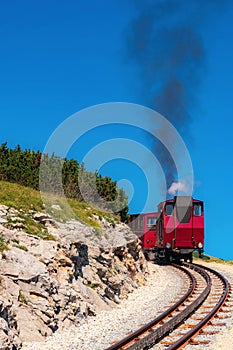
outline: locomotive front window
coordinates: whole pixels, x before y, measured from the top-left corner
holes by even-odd
[[[156,222],[156,218],[154,217],[148,217],[147,220],[147,228],[153,229],[154,227],[155,229]]]
[[[201,216],[202,214],[202,205],[200,204],[194,204],[194,216]]]
[[[176,208],[176,214],[179,222],[185,224],[190,222],[191,215],[192,209],[192,207],[190,206],[180,207],[180,206]]]
[[[174,207],[172,203],[168,203],[167,205],[166,203],[166,208],[165,209],[166,215],[171,216],[173,216],[173,209]]]

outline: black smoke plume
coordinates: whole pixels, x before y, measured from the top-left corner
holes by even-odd
[[[138,11],[138,15],[133,21],[130,26],[127,37],[127,51],[131,61],[135,62],[139,70],[143,103],[151,107],[166,117],[186,140],[190,135],[190,127],[192,120],[192,112],[197,101],[198,89],[205,73],[206,61],[204,44],[203,43],[203,31],[206,24],[217,16],[226,1],[208,0],[204,1],[200,0],[147,0],[143,1],[139,0],[134,2]],[[164,171],[167,183],[168,188],[177,176],[177,173],[175,165],[166,149],[161,143],[156,141],[154,151]],[[165,127],[162,132],[166,133]]]

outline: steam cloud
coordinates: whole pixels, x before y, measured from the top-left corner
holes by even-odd
[[[184,181],[181,181],[177,182],[173,182],[169,189],[168,188],[168,193],[173,196],[177,194],[178,191],[183,193],[186,194],[188,193],[188,187],[185,183]]]
[[[134,61],[139,69],[142,92],[142,97],[145,103],[166,117],[178,130],[181,134],[187,138],[189,134],[190,125],[192,120],[191,112],[195,104],[199,86],[204,72],[205,62],[205,53],[202,36],[203,24],[213,19],[219,13],[223,6],[227,1],[213,0],[204,1],[200,0],[189,1],[185,0],[150,0],[140,1],[135,1],[138,11],[138,15],[133,21],[130,26],[127,39],[127,50],[130,60]],[[155,141],[154,151],[164,171],[168,188],[172,183],[177,176],[177,171],[174,163],[165,147],[160,142]],[[162,127],[161,132],[166,134],[166,129]],[[168,140],[171,144],[174,140]]]

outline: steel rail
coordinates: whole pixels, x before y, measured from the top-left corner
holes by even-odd
[[[181,298],[183,300],[180,304],[179,302],[174,305],[165,312],[158,317],[136,331],[132,333],[118,342],[107,348],[106,350],[115,350],[119,349],[136,350],[148,349],[148,348],[157,343],[166,336],[172,331],[180,325],[186,319],[191,316],[198,307],[205,301],[208,296],[210,292],[212,283],[209,274],[205,271],[203,267],[197,265],[185,263],[183,265],[194,270],[204,277],[206,282],[206,286],[198,298],[170,320],[155,329],[151,328],[159,323],[159,322],[170,314],[181,305],[185,302],[183,301],[189,297],[185,296]],[[183,270],[181,266],[173,264],[173,266],[181,269],[190,275],[192,275],[189,271]],[[193,293],[191,292],[189,296]],[[189,289],[191,289],[191,285]],[[144,334],[147,332],[148,334]]]
[[[203,276],[207,283],[206,287],[199,296],[196,300],[189,305],[177,315],[167,322],[141,339],[140,339],[133,344],[127,347],[127,350],[141,350],[150,347],[158,342],[185,321],[189,317],[193,314],[196,309],[205,301],[210,292],[211,288],[211,279],[208,273],[201,267],[195,266],[192,264],[185,263],[186,266],[191,268]]]
[[[172,266],[183,271],[188,277],[190,281],[190,285],[188,290],[177,302],[164,312],[160,315],[145,325],[141,327],[137,330],[133,332],[129,335],[107,348],[106,350],[115,350],[120,349],[128,344],[133,342],[134,340],[153,327],[157,325],[170,314],[183,304],[192,294],[194,292],[196,285],[196,281],[194,277],[189,271],[185,269],[181,266],[174,264],[172,264]],[[142,344],[142,340],[144,344],[143,337],[143,339],[138,340],[137,343],[132,344],[129,348],[128,346],[127,349],[143,349]],[[164,332],[160,333],[161,330],[165,328],[162,325],[157,332],[158,333],[157,337],[162,337]],[[165,331],[166,333],[170,331],[170,328]],[[147,346],[147,342],[146,344],[145,346]],[[151,335],[150,333],[149,336]],[[151,339],[150,342],[151,344]]]
[[[183,336],[170,346],[169,346],[168,350],[174,350],[179,349],[188,343],[190,339],[199,334],[200,330],[210,321],[219,310],[225,302],[229,294],[230,290],[230,286],[226,278],[218,272],[210,268],[201,266],[202,265],[194,264],[192,265],[197,266],[200,268],[203,268],[218,277],[222,282],[224,286],[224,288],[221,296],[219,300],[215,306],[202,320]]]

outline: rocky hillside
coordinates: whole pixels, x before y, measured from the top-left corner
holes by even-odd
[[[144,283],[147,272],[147,265],[138,240],[124,224],[111,223],[100,217],[94,217],[102,226],[101,232],[76,220],[62,223],[56,221],[44,213],[36,212],[32,210],[27,213],[0,204],[0,349],[20,349],[23,341],[41,341],[47,336],[59,329],[67,329],[71,324],[78,325],[84,321],[86,317],[94,316],[101,310],[109,310],[123,299],[135,288]],[[61,210],[56,205],[53,210]]]

